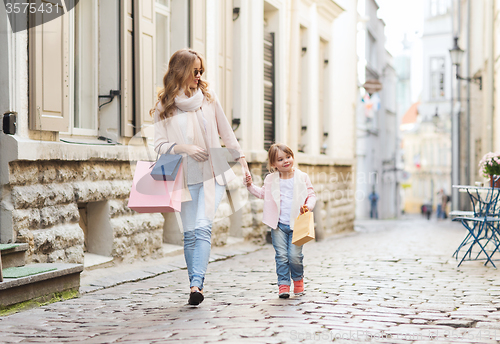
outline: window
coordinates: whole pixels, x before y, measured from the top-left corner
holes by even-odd
[[[299,129],[298,152],[306,152],[308,149],[307,145],[308,137],[307,133],[308,117],[309,110],[308,105],[308,95],[307,91],[308,81],[308,71],[307,42],[308,33],[307,32],[307,28],[301,26],[300,29],[301,50],[299,78],[299,82],[298,107],[300,110],[300,121],[301,127],[296,129]]]
[[[30,129],[46,131],[55,131],[72,134],[95,136],[97,132],[98,94],[98,11],[97,0],[79,1],[75,9],[62,16],[31,29],[29,33],[30,67]]]
[[[319,59],[318,63],[319,69],[319,90],[318,94],[319,104],[319,124],[318,126],[319,130],[318,134],[320,139],[319,141],[320,145],[320,154],[326,154],[328,148],[327,143],[329,124],[329,106],[328,99],[325,99],[325,92],[330,89],[328,82],[329,81],[328,74],[329,69],[328,68],[329,61],[328,60],[328,42],[320,38],[319,46],[320,50],[319,55]]]
[[[448,10],[450,6],[449,0],[431,0],[430,7],[430,14],[431,16],[435,16],[444,15],[448,13]]]
[[[170,0],[156,0],[155,8],[156,14],[156,77],[155,79],[156,93],[163,87],[163,77],[167,70],[170,55]]]
[[[156,56],[155,52],[156,46],[156,9],[156,1],[152,0],[133,1],[129,0],[121,0],[120,6],[121,12],[121,76],[121,136],[130,137],[140,133],[144,137],[153,137],[152,130],[144,131],[154,123],[149,112],[156,99]]]
[[[156,98],[155,86],[156,82],[156,0],[122,0],[114,2],[108,1],[86,0],[79,2],[73,11],[49,21],[43,19],[49,14],[44,13],[28,18],[36,21],[44,20],[43,25],[36,25],[29,30],[29,129],[35,130],[67,133],[77,135],[96,136],[99,130],[107,130],[99,127],[99,94],[114,89],[121,90],[119,113],[115,113],[117,129],[121,125],[119,137],[131,137],[152,123],[149,111]],[[114,60],[116,84],[105,90],[99,90],[99,79],[107,69],[98,67],[106,58]],[[108,41],[102,41],[104,31],[110,32],[108,36],[115,42],[120,37],[119,45],[109,47]],[[158,1],[158,7],[168,15],[170,0]],[[118,53],[112,58],[108,53],[114,49]],[[59,2],[59,11],[64,11],[61,0]],[[165,30],[164,37],[168,38],[169,30]],[[168,50],[163,49],[162,53],[168,55]],[[99,28],[99,17],[103,26]],[[149,132],[142,135],[149,136]]]
[[[445,57],[432,57],[430,60],[430,83],[431,99],[440,99],[444,98],[445,94],[444,90],[445,66]]]
[[[73,82],[69,82],[74,85],[73,101],[74,107],[74,113],[72,127],[72,134],[91,135],[96,135],[97,131],[98,99],[98,26],[97,0],[80,1],[75,9],[74,34],[74,65]]]
[[[29,114],[29,126],[31,130],[50,131],[62,131],[67,132],[69,128],[69,45],[69,15],[63,15],[49,21],[44,18],[48,13],[38,13],[37,16],[30,16],[29,20],[41,21],[45,24],[33,26],[29,31]],[[64,11],[63,6],[57,5],[60,11]]]
[[[377,53],[376,40],[374,36],[368,31],[367,30],[368,42],[367,40],[368,45],[368,49],[367,50],[368,54],[367,59],[369,66],[375,69],[377,67],[378,61]]]

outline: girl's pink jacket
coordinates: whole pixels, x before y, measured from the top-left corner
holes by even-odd
[[[263,218],[263,223],[276,230],[280,212],[280,181],[279,172],[275,172],[266,176],[263,187],[258,187],[253,184],[248,187],[249,192],[260,199],[264,199]],[[316,203],[316,198],[312,184],[307,174],[297,169],[295,169],[294,177],[293,202],[291,209],[290,227],[293,231],[294,222],[300,213],[300,206],[305,205],[312,211]]]

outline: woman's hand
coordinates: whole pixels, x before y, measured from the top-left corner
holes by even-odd
[[[207,160],[208,160],[208,155],[207,151],[200,147],[201,146],[185,144],[180,144],[182,145],[175,145],[174,149],[176,153],[185,153],[191,157],[195,160],[199,162],[203,162]]]
[[[304,205],[300,208],[300,214],[304,214],[305,212],[309,211],[309,210],[308,206]]]
[[[249,175],[250,175],[250,169],[249,171],[247,162],[244,157],[242,157],[237,160],[239,161],[241,165],[241,169],[242,171],[244,176]]]
[[[248,165],[244,157],[242,157],[237,160],[240,162],[242,169],[242,173],[245,177],[245,180],[247,175],[250,175],[250,171],[249,170]],[[246,180],[243,181],[246,183]]]
[[[251,186],[253,182],[252,178],[250,174],[246,174],[245,179],[245,184],[247,187]]]

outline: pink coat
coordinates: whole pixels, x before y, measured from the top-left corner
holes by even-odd
[[[263,187],[258,187],[253,184],[248,187],[249,192],[260,199],[264,199],[263,223],[276,230],[280,212],[280,183],[279,172],[275,172],[266,176]],[[294,221],[300,213],[300,207],[304,204],[312,211],[316,203],[316,197],[310,180],[307,174],[296,168],[294,175],[293,202],[291,209],[290,228],[293,229]]]

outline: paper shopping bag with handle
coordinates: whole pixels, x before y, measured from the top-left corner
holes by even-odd
[[[296,246],[300,246],[314,239],[315,239],[314,219],[314,215],[311,211],[307,211],[304,213],[299,215],[295,221],[293,230],[292,243],[296,245]]]
[[[171,181],[157,181],[150,175],[152,163],[147,161],[137,161],[136,170],[134,176],[128,204],[129,208],[140,213],[150,213],[179,212],[181,209],[181,201],[183,182],[182,163],[179,167],[175,180]]]

